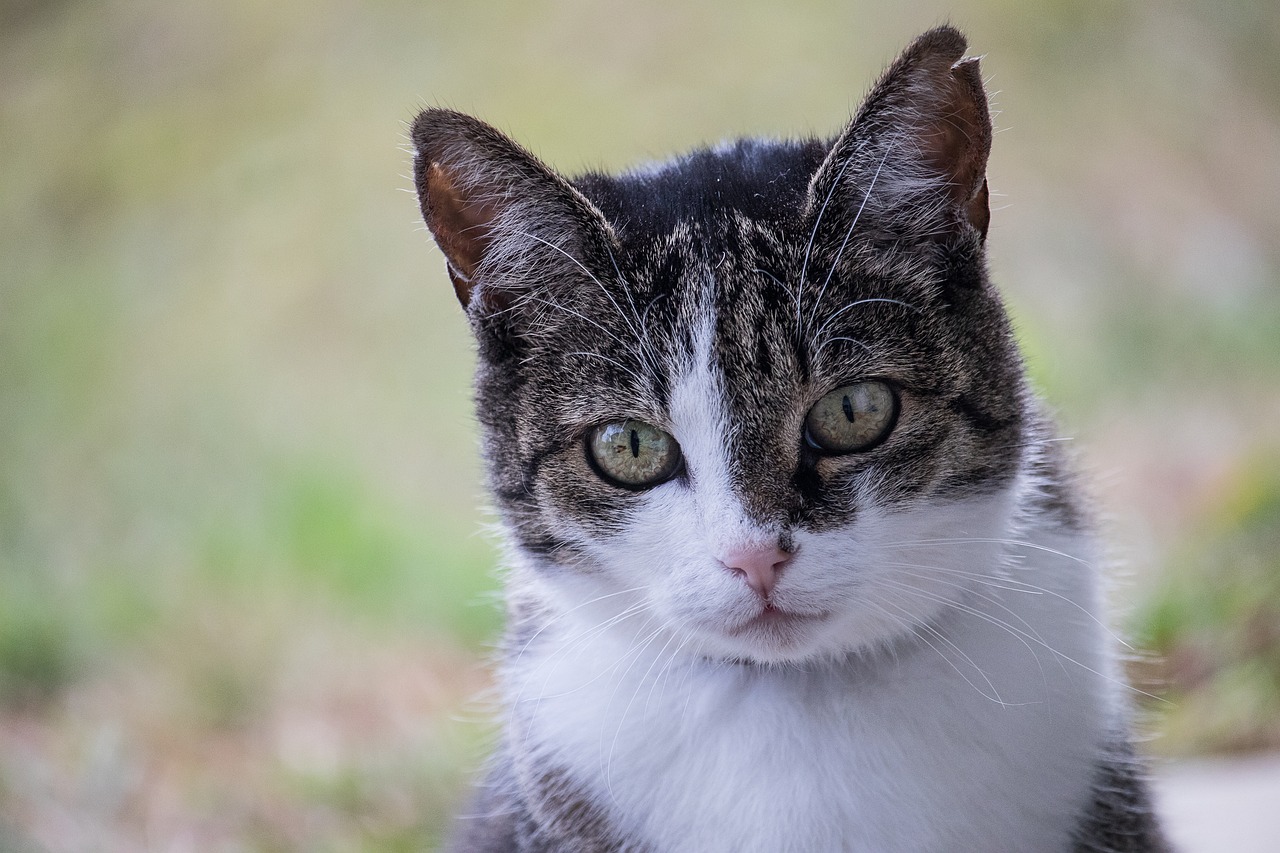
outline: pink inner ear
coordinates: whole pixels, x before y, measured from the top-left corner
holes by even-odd
[[[458,299],[464,307],[468,306],[474,286],[474,277],[491,239],[492,225],[497,215],[497,207],[490,202],[469,199],[458,190],[449,171],[439,163],[433,161],[428,168],[426,175],[425,211],[427,223],[448,262],[448,271]]]
[[[929,124],[922,130],[920,141],[923,156],[928,165],[946,178],[951,201],[965,218],[985,236],[989,218],[988,198],[985,170],[990,148],[990,122],[977,59],[965,59],[952,66],[939,82],[938,103],[932,107]]]

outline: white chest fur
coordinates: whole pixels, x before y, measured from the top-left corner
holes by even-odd
[[[1039,546],[1023,547],[1008,587],[983,589],[906,649],[852,662],[764,668],[691,659],[660,634],[641,648],[609,631],[563,619],[526,651],[509,684],[526,725],[523,747],[568,771],[611,817],[621,832],[657,851],[1066,851],[1073,822],[1083,808],[1114,694],[1102,629],[1095,618],[1092,568],[1055,553],[1082,544],[1047,536]]]

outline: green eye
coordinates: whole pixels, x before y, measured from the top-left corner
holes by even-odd
[[[671,478],[679,470],[681,459],[679,446],[670,434],[642,421],[629,419],[604,424],[595,428],[587,437],[587,451],[594,468],[603,479],[614,484],[633,489],[650,487]]]
[[[808,413],[805,420],[805,437],[810,446],[823,454],[836,455],[868,450],[885,439],[894,426],[898,406],[895,394],[886,383],[872,380],[855,383],[837,388],[818,401]]]

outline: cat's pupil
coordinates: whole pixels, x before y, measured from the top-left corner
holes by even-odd
[[[599,425],[586,436],[586,449],[597,474],[612,484],[628,487],[647,487],[659,484],[673,476],[680,467],[681,457],[678,444],[670,433],[639,420],[626,419]]]
[[[805,422],[805,440],[813,447],[828,454],[842,454],[869,449],[886,437],[893,426],[896,401],[891,388],[881,380],[864,380],[837,388],[822,398],[810,409]]]

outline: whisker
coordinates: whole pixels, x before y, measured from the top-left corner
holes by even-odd
[[[676,633],[682,637],[680,644],[674,652],[670,661],[666,668],[663,676],[664,682],[663,689],[665,690],[669,686],[670,676],[673,667],[671,666],[679,657],[694,638],[688,633],[674,629]],[[685,666],[686,673],[691,667]]]
[[[1074,437],[1068,436],[1057,436],[1024,442],[993,446],[991,450],[1020,449],[1041,446],[1056,443],[1065,443],[1075,441]]]
[[[1049,645],[1040,639],[979,611],[973,611],[971,615],[989,622],[1012,632],[1019,634],[1028,640],[1041,646],[1055,656],[1072,664],[1108,682],[1151,699],[1168,703],[1164,699],[1132,686],[1119,679],[1114,678],[1079,661]]]
[[[532,702],[533,706],[527,713],[531,722],[540,711],[542,700],[559,698],[578,692],[616,669],[631,652],[629,648],[617,661],[603,669],[591,678],[569,690],[554,694],[547,694],[547,688],[554,671],[548,671],[537,696],[532,699],[523,699],[523,693],[529,682],[528,678],[523,682],[511,704],[509,712],[510,718],[508,725],[513,727],[522,702]],[[548,663],[552,663],[558,658],[566,655],[598,636],[611,627],[634,615],[652,609],[648,603],[642,602],[627,609],[575,637],[573,641],[559,648],[548,659]],[[654,619],[651,614],[639,628],[642,633]],[[532,726],[532,721],[525,733],[526,743]]]
[[[640,602],[573,637],[571,641],[558,648],[547,658],[549,664],[558,658],[566,656],[628,618],[652,608],[647,602]],[[546,687],[552,675],[550,671],[544,679],[542,689],[536,698],[531,700],[523,699],[524,686],[518,691],[513,703],[513,707],[523,701],[541,702],[545,698],[555,698],[575,692],[600,677],[599,673],[593,679],[582,684],[572,690],[557,694],[546,694]],[[650,617],[642,628],[647,626],[652,617]]]
[[[972,543],[1003,544],[1024,547],[1045,552],[1087,566],[1092,565],[1087,560],[1047,546],[1032,542],[1020,540],[1001,538],[975,537],[958,537],[954,538],[918,539],[909,542],[881,543],[881,547],[911,547],[915,545],[955,545]]]
[[[943,605],[980,618],[987,617],[987,621],[1008,632],[1024,646],[1035,660],[1043,681],[1047,683],[1043,667],[1035,650],[1020,631],[1002,620],[984,613],[963,603],[952,600],[940,595],[934,595],[925,590],[890,579],[883,579],[903,590]],[[1008,613],[1024,625],[1031,636],[1042,646],[1048,648],[1048,645],[1039,634],[1026,620],[991,596],[980,593],[962,585],[948,582],[941,579],[909,572],[902,572],[907,575],[947,585],[970,594],[977,595]],[[1065,671],[1065,666],[1059,659],[1058,664]]]
[[[1007,612],[1035,635],[1035,629],[1023,617],[1005,605],[995,596],[973,589],[967,585],[938,578],[932,574],[904,571],[913,568],[923,569],[929,572],[939,572],[964,576],[974,583],[1007,591],[1036,595],[1043,595],[1044,591],[1020,589],[999,584],[995,582],[988,582],[986,578],[978,573],[954,570],[943,567],[904,563],[887,563],[899,569],[903,569],[902,574],[946,585],[983,599]]]
[[[622,348],[631,348],[609,329],[594,320],[575,310],[548,298],[530,294],[521,301],[524,302],[535,302],[576,317],[598,329]],[[514,309],[506,309],[509,311]]]
[[[876,303],[886,303],[899,305],[917,313],[923,313],[917,306],[896,299],[877,297],[859,299],[842,307],[827,318],[814,336],[814,340],[822,340],[827,330],[836,319],[851,309],[864,305]]]
[[[602,769],[607,791],[614,803],[620,806],[612,790],[611,779],[612,760],[629,712],[641,688],[656,662],[656,657],[646,672],[639,680],[619,720],[608,752],[603,756]],[[625,670],[621,672],[609,699],[605,705],[606,713],[604,717],[608,716],[607,711],[612,708],[619,688],[623,680],[644,653],[664,630],[664,626],[660,625],[629,653],[632,660]],[[603,741],[603,726],[601,732],[601,741]]]
[[[801,299],[805,283],[807,279],[807,270],[816,236],[826,211],[845,173],[853,163],[855,157],[849,156],[834,178],[816,218],[807,243],[797,284],[796,295],[796,332],[797,338],[801,337],[803,330]]]
[[[616,310],[638,341],[643,339],[638,330],[606,287],[578,258],[560,246],[537,235],[529,232],[516,232],[545,246],[560,253],[574,264],[594,282]]]
[[[645,586],[637,586],[630,588],[605,594],[596,597],[563,611],[557,613],[537,630],[522,647],[513,660],[512,664],[518,663],[526,650],[544,632],[558,621],[579,610],[607,599],[626,594],[643,591]]]
[[[1101,629],[1114,641],[1130,651],[1136,651],[1131,645],[1113,631],[1107,623],[1078,602],[1055,590],[1022,581],[1003,574],[1000,579],[1005,583],[999,585],[988,575],[978,572],[972,572],[950,567],[917,564],[891,563],[887,565],[898,565],[944,572],[971,577],[977,582],[1022,594],[1043,595],[1057,599],[1073,607],[1088,617],[1090,621]]]
[[[841,342],[847,342],[856,345],[869,355],[875,355],[871,347],[864,343],[855,339],[848,337],[842,336],[824,339],[820,345],[820,348],[824,348],[834,343]]]
[[[938,631],[930,626],[916,622],[906,615],[900,624],[935,652],[971,687],[984,698],[1001,705],[1005,705],[990,681],[979,667],[952,643],[951,644],[986,681],[995,696],[989,695],[969,678],[945,653],[931,642],[924,634],[920,633],[920,629],[926,628],[932,631],[936,637],[946,640]],[[908,612],[891,602],[881,599],[873,603],[877,608],[892,607],[904,614]]]
[[[838,267],[847,246],[865,209],[886,162],[893,148],[891,144],[885,146],[885,151],[868,186],[861,203],[846,233],[814,302],[810,315],[811,322],[816,315],[829,284]]]

